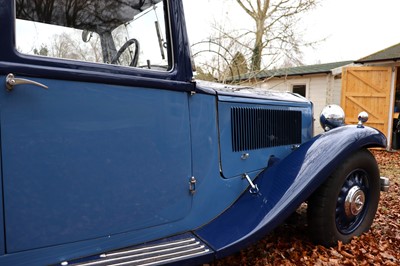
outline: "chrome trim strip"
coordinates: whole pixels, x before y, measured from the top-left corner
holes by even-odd
[[[196,239],[194,238],[190,238],[190,239],[172,242],[169,242],[165,244],[160,244],[152,246],[149,246],[141,248],[124,251],[111,253],[105,253],[106,257],[118,256],[120,255],[134,253],[146,251],[148,250],[168,248],[168,247],[176,245],[183,245],[192,242],[196,241]],[[183,247],[181,246],[177,246],[181,248]]]
[[[206,253],[210,251],[207,247],[198,240],[194,238],[190,238],[188,239],[182,240],[151,246],[123,251],[110,253],[106,253],[102,254],[100,259],[92,262],[73,264],[74,265],[84,266],[103,265],[113,265],[117,266],[128,265],[154,265],[186,258]]]
[[[205,249],[203,250],[198,252],[180,256],[175,257],[162,260],[160,260],[153,262],[141,264],[137,264],[135,265],[145,266],[158,265],[159,263],[163,263],[170,262],[181,259],[188,258],[194,256],[203,254],[209,252],[209,249]],[[116,266],[131,265],[131,263],[136,263],[136,261],[130,261],[122,263],[116,264],[112,264],[109,266]],[[157,258],[161,258],[163,256],[161,256]],[[171,255],[173,254],[169,254],[167,255]]]

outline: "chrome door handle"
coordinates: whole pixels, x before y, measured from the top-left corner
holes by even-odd
[[[15,76],[11,73],[6,76],[6,87],[7,91],[12,91],[15,85],[25,84],[29,84],[34,85],[41,87],[45,89],[49,89],[48,88],[47,86],[37,82],[31,80],[19,78],[15,78]]]

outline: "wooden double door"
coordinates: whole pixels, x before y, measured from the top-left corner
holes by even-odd
[[[347,124],[356,124],[358,121],[358,114],[362,111],[366,111],[369,115],[369,120],[366,125],[376,128],[386,135],[390,140],[392,126],[390,121],[392,117],[394,96],[392,96],[392,80],[397,71],[391,67],[352,67],[344,68],[342,78],[342,90],[341,105],[345,112]]]

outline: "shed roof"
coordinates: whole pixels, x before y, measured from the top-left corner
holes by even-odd
[[[357,63],[367,63],[383,61],[396,61],[400,60],[400,43],[397,44],[392,46],[362,58],[354,62]]]
[[[265,75],[265,77],[269,77],[276,76],[274,77],[287,76],[303,75],[314,74],[331,73],[332,70],[339,67],[353,63],[353,61],[344,61],[340,62],[337,62],[321,64],[309,65],[295,67],[270,70],[265,71],[265,73],[259,73]]]
[[[256,74],[254,78],[259,79],[263,79],[272,77],[295,76],[301,76],[303,75],[331,73],[333,69],[353,63],[355,61],[340,61],[342,62],[337,62],[321,64],[309,65],[294,67],[269,70],[260,71],[262,72]],[[241,79],[249,79],[249,74],[244,75],[246,76],[241,76]]]

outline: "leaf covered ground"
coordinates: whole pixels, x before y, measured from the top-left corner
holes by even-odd
[[[352,240],[351,243],[343,244],[339,242],[337,246],[331,248],[327,248],[313,244],[310,240],[307,233],[307,223],[305,206],[299,209],[296,214],[292,215],[287,221],[264,238],[252,246],[233,255],[215,262],[213,266],[232,265],[320,265],[324,266],[337,265],[400,265],[400,152],[389,152],[381,150],[372,150],[380,166],[381,176],[389,177],[391,184],[389,191],[381,194],[380,204],[373,224],[370,231]]]

